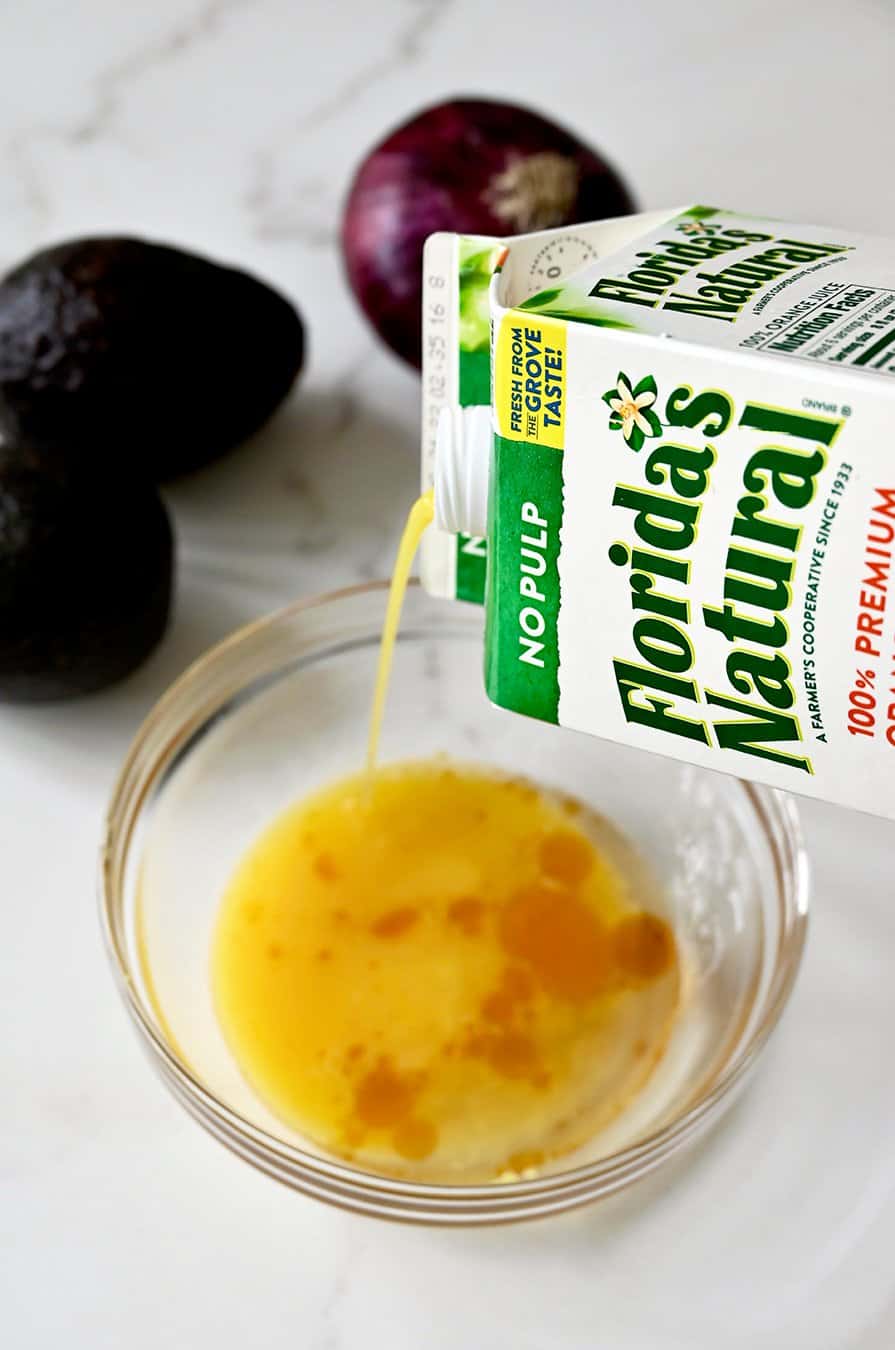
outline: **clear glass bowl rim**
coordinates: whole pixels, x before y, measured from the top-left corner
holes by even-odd
[[[126,865],[133,829],[170,757],[159,753],[148,775],[139,775],[146,746],[187,691],[200,689],[217,668],[259,638],[270,637],[305,613],[367,595],[378,596],[388,589],[388,581],[372,581],[298,600],[240,628],[201,654],[162,695],[138,729],[114,784],[104,819],[98,867],[98,896],[102,932],[119,991],[155,1067],[179,1101],[214,1137],[261,1171],[299,1191],[352,1211],[408,1222],[451,1225],[505,1222],[543,1216],[585,1204],[624,1188],[680,1150],[708,1126],[743,1082],[779,1019],[797,976],[807,931],[809,871],[796,805],[786,793],[740,782],[769,841],[775,865],[781,923],[771,976],[753,1032],[714,1082],[680,1115],[633,1145],[601,1159],[549,1175],[503,1183],[464,1185],[411,1182],[369,1173],[342,1162],[323,1158],[266,1133],[219,1100],[179,1059],[160,1032],[133,979],[123,937],[123,908]],[[190,738],[182,726],[172,738],[180,743]]]

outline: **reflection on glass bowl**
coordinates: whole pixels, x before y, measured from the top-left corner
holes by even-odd
[[[662,879],[654,904],[673,923],[685,971],[681,1005],[666,1051],[645,1086],[628,1107],[573,1152],[544,1162],[534,1172],[470,1184],[439,1184],[376,1174],[323,1151],[272,1114],[244,1080],[222,1035],[211,997],[208,952],[221,897],[240,856],[277,813],[334,778],[355,771],[362,759],[385,593],[385,583],[374,583],[291,606],[238,632],[198,661],[159,702],[138,733],[112,795],[101,856],[100,883],[103,926],[120,988],[155,1066],[179,1100],[215,1136],[256,1167],[300,1191],[359,1212],[416,1222],[483,1223],[547,1215],[599,1198],[628,1185],[677,1153],[727,1107],[778,1019],[798,971],[807,919],[807,870],[795,808],[783,794],[494,710],[481,690],[482,616],[477,608],[431,600],[416,586],[408,594],[382,741],[385,762],[446,752],[574,795],[635,847],[644,875]]]

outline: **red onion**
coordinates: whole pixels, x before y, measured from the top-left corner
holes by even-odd
[[[503,236],[624,214],[632,210],[632,199],[618,175],[600,156],[556,124],[525,108],[489,100],[459,99],[428,108],[390,134],[364,159],[353,181],[344,212],[342,240],[350,285],[376,331],[396,353],[418,368],[421,362],[421,266],[423,242],[431,232],[442,231]]]

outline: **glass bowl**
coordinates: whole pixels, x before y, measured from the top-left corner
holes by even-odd
[[[211,935],[223,889],[243,851],[280,810],[328,780],[356,771],[362,761],[386,585],[376,582],[296,604],[238,631],[194,664],[162,698],[138,732],[112,794],[99,863],[103,928],[119,987],[153,1064],[180,1102],[210,1133],[260,1170],[297,1190],[352,1210],[405,1221],[451,1224],[496,1222],[547,1215],[598,1199],[627,1186],[679,1152],[728,1107],[781,1014],[799,966],[807,920],[807,870],[796,811],[786,795],[495,710],[482,688],[483,615],[476,607],[434,600],[415,585],[408,591],[381,743],[383,761],[441,753],[523,775],[577,796],[632,840],[646,868],[664,882],[656,904],[674,924],[685,969],[683,1001],[667,1050],[643,1090],[615,1120],[576,1152],[545,1164],[537,1174],[476,1185],[429,1184],[377,1175],[327,1154],[272,1115],[245,1082],[221,1035],[212,1003],[209,964]]]

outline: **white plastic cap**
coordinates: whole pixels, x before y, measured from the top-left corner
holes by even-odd
[[[490,405],[463,407],[445,405],[440,414],[436,434],[434,496],[435,520],[437,527],[450,533],[484,537],[487,533],[488,497],[492,443],[492,416]]]

